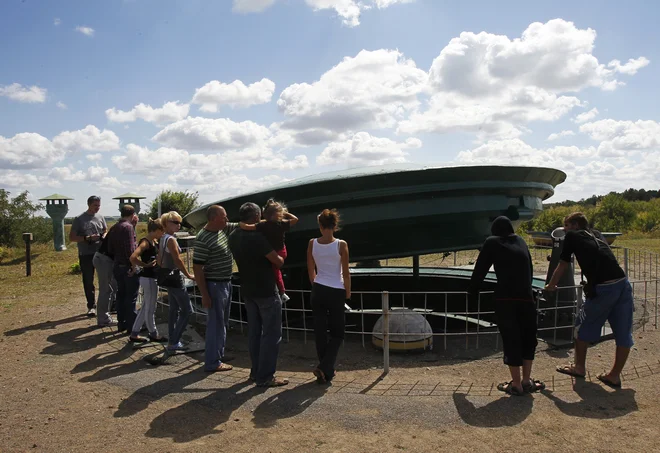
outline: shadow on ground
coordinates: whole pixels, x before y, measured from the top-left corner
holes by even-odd
[[[219,390],[202,390],[211,393],[203,398],[189,401],[177,407],[168,410],[153,419],[145,436],[156,438],[170,438],[176,443],[189,442],[213,434],[221,433],[219,426],[227,422],[234,411],[254,397],[264,392],[265,388],[254,386],[250,381],[244,381]],[[191,374],[206,374],[202,372],[190,373]]]
[[[45,339],[52,344],[45,347],[40,354],[57,355],[62,355],[80,352],[91,349],[100,344],[118,337],[119,333],[115,331],[109,331],[93,326],[76,328],[61,332],[49,336]]]
[[[517,425],[521,423],[531,414],[533,405],[533,398],[530,394],[521,397],[511,396],[504,396],[483,406],[479,407],[469,401],[466,394],[460,393],[453,393],[453,400],[459,416],[466,424],[477,427],[495,428],[498,427],[509,427]]]
[[[621,389],[614,391],[609,391],[599,384],[582,380],[576,380],[573,388],[582,401],[574,402],[567,402],[557,397],[551,391],[547,390],[542,391],[542,394],[551,400],[562,413],[569,416],[596,419],[611,419],[620,417],[639,410],[635,397],[635,390],[631,389]]]
[[[27,326],[7,331],[3,334],[6,336],[16,336],[21,335],[29,331],[45,330],[49,329],[53,329],[61,325],[75,322],[80,321],[85,319],[89,319],[86,315],[82,314],[55,321],[47,321],[29,326]]]

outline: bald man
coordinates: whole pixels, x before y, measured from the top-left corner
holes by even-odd
[[[225,209],[218,205],[211,205],[207,211],[207,223],[197,236],[195,241],[193,259],[193,267],[199,289],[202,296],[202,306],[207,309],[208,315],[205,343],[205,372],[218,372],[231,370],[233,366],[223,363],[226,359],[224,353],[232,287],[231,282],[233,258],[228,245],[228,235],[233,231],[239,228],[239,223],[229,223]]]

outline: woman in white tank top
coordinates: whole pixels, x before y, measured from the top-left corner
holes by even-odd
[[[309,277],[312,284],[311,302],[313,311],[316,347],[319,364],[313,372],[320,384],[329,382],[335,377],[335,364],[338,352],[344,337],[345,324],[344,313],[344,303],[351,298],[351,282],[349,270],[349,253],[347,243],[334,237],[339,225],[339,213],[334,209],[326,209],[317,217],[322,237],[310,240],[307,253],[307,264]]]

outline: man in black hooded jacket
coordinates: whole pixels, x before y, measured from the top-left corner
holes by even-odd
[[[524,240],[515,234],[510,220],[503,215],[495,219],[491,227],[492,235],[485,241],[478,258],[473,272],[469,289],[470,294],[475,295],[491,266],[494,266],[497,282],[494,294],[496,321],[503,340],[504,363],[509,366],[512,381],[498,385],[498,389],[512,395],[521,395],[527,392],[542,390],[545,386],[542,382],[531,379],[531,372],[536,348],[537,316],[532,287],[532,260],[527,246]]]

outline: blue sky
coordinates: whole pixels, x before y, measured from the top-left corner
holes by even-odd
[[[271,0],[178,1],[130,0],[37,2],[10,0],[0,3],[0,185],[14,193],[27,189],[36,198],[56,192],[72,196],[71,215],[83,210],[86,196],[99,193],[105,200],[130,190],[151,198],[162,189],[197,190],[205,202],[312,174],[360,166],[400,162],[469,165],[494,163],[549,166],[567,171],[568,181],[557,189],[555,201],[628,188],[657,189],[660,161],[660,110],[657,104],[659,6],[646,2],[460,2],[421,0]],[[102,214],[116,214],[115,203],[104,203]]]

